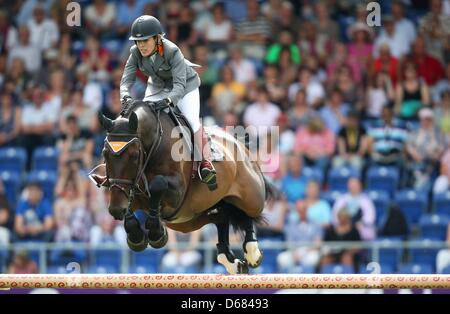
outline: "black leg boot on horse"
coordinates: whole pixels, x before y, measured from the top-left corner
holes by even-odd
[[[138,220],[131,211],[125,215],[124,220],[124,227],[127,234],[127,243],[130,249],[136,252],[140,252],[146,249],[148,245],[148,239],[146,233],[142,229]]]
[[[152,248],[160,248],[164,247],[167,243],[168,239],[168,235],[166,227],[163,224],[160,217],[160,212],[161,200],[164,194],[168,188],[168,183],[166,179],[162,176],[156,176],[152,181],[150,187],[150,194],[151,194],[149,215],[146,221],[145,225],[148,230],[148,242]]]
[[[217,255],[217,261],[225,267],[229,274],[248,274],[249,270],[247,265],[245,261],[241,261],[240,259],[236,258],[234,254],[231,250],[229,246],[229,228],[230,224],[228,215],[225,213],[223,216],[222,221],[215,223],[218,231]],[[222,211],[225,209],[220,209],[218,210]]]
[[[217,184],[216,171],[213,164],[211,160],[211,148],[209,144],[209,140],[204,131],[203,126],[201,126],[199,130],[194,134],[195,152],[197,156],[201,157],[201,161],[198,168],[198,174],[201,181],[206,184],[211,191],[217,189]]]

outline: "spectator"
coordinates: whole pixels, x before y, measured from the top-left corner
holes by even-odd
[[[397,84],[399,79],[399,75],[401,71],[400,66],[398,59],[392,56],[390,48],[387,44],[381,44],[379,47],[379,57],[374,60],[371,71],[372,76],[375,76],[380,73],[386,75],[390,78],[391,82],[394,87],[398,85]]]
[[[247,127],[251,126],[250,132],[254,135],[263,135],[267,132],[267,128],[275,125],[277,119],[280,113],[280,109],[274,104],[269,101],[269,93],[265,87],[262,86],[258,88],[258,92],[257,99],[255,103],[251,104],[245,109],[243,119],[245,126]]]
[[[13,95],[7,93],[3,93],[0,97],[1,104],[0,111],[0,147],[13,146],[17,145],[17,138],[19,134],[20,128],[21,114],[21,110],[19,106],[14,104]]]
[[[374,163],[387,165],[392,164],[401,165],[404,157],[404,147],[408,136],[408,132],[402,124],[393,117],[393,109],[388,106],[383,108],[381,118],[378,122],[377,125],[369,130],[370,144],[369,143],[371,159]]]
[[[444,248],[439,251],[436,257],[436,273],[438,274],[442,274],[444,269],[449,267],[450,265],[450,249],[446,248]],[[447,245],[450,244],[450,223],[447,228],[447,234],[446,241]]]
[[[93,3],[87,6],[84,12],[85,21],[86,23],[87,29],[91,35],[97,37],[97,38],[108,39],[114,36],[113,29],[113,24],[116,17],[116,8],[114,3],[109,3],[105,0],[94,0]]]
[[[246,19],[237,25],[236,38],[242,45],[245,56],[261,59],[264,57],[265,49],[265,45],[270,35],[270,25],[265,17],[260,14],[260,10],[258,2],[255,0],[247,0],[247,15]]]
[[[264,216],[266,220],[266,224],[262,226],[257,226],[257,233],[259,238],[275,238],[284,239],[284,231],[286,216],[288,209],[288,205],[286,200],[280,199],[270,199],[264,208]]]
[[[90,214],[87,209],[85,182],[79,174],[79,167],[77,163],[72,163],[64,167],[61,167],[60,174],[55,190],[56,198],[54,207],[55,227],[56,227],[55,238],[55,242],[71,242],[69,241],[85,242],[89,242],[89,233],[92,220]]]
[[[335,150],[335,136],[332,131],[325,126],[323,120],[318,116],[313,116],[308,122],[307,126],[298,130],[296,134],[296,139],[294,151],[303,157],[307,165],[315,166],[319,167],[323,172],[328,165],[331,158]]]
[[[308,219],[307,210],[307,205],[303,202],[298,202],[296,206],[296,212],[291,213],[285,231],[285,238],[288,243],[298,243],[293,249],[285,251],[279,254],[277,260],[279,270],[288,271],[294,266],[299,265],[310,267],[314,267],[318,264],[320,257],[319,249],[318,248],[321,243],[322,231],[320,225],[313,222]]]
[[[195,48],[194,58],[194,63],[201,65],[202,66],[193,68],[196,70],[200,77],[202,84],[200,88],[201,95],[202,94],[201,90],[203,86],[208,86],[206,87],[210,89],[212,85],[218,81],[219,71],[218,67],[212,60],[208,58],[209,51],[206,45],[197,45]],[[236,69],[233,68],[233,72],[236,73]]]
[[[127,242],[127,235],[122,224],[115,222],[113,218],[106,210],[106,206],[104,210],[97,212],[95,219],[95,224],[91,227],[90,232],[89,240],[90,245],[94,247],[103,244],[109,244],[113,243],[123,245]]]
[[[54,219],[52,206],[48,200],[44,198],[43,192],[41,186],[35,182],[29,182],[24,192],[24,197],[19,201],[16,212],[14,228],[16,241],[37,241],[50,242],[53,238],[54,229],[53,228]]]
[[[366,91],[366,107],[364,111],[367,118],[372,119],[380,119],[382,111],[384,107],[392,103],[393,103],[395,95],[393,84],[388,74],[384,72],[375,72],[373,76],[370,80],[369,84]]]
[[[73,115],[69,115],[66,119],[66,125],[67,127],[61,138],[60,148],[59,167],[65,167],[73,162],[77,163],[81,169],[91,169],[92,163],[93,149],[94,145],[91,132],[85,129],[80,129],[77,118]]]
[[[432,99],[434,104],[438,104],[442,101],[442,97],[441,97],[445,91],[450,91],[450,62],[446,67],[446,77],[440,80],[435,86],[432,90]]]
[[[44,51],[50,48],[55,48],[59,38],[59,30],[57,24],[51,19],[45,17],[45,12],[44,8],[40,3],[34,7],[33,13],[33,17],[27,24],[30,31],[30,42],[34,45],[40,48],[41,51]]]
[[[357,86],[352,79],[351,67],[347,66],[348,65],[343,65],[338,69],[336,77],[336,81],[330,81],[331,87],[332,89],[336,89],[340,91],[342,96],[342,101],[348,104],[352,108],[357,110],[361,110],[362,104],[362,93],[363,91],[360,86]]]
[[[295,204],[298,200],[303,199],[305,195],[307,182],[306,178],[302,174],[302,167],[303,167],[301,158],[295,155],[289,155],[287,158],[287,167],[286,171],[283,171],[284,175],[281,180],[281,189],[284,193],[288,202],[291,204]]]
[[[168,234],[169,238],[168,242],[170,249],[162,258],[162,269],[167,272],[185,272],[189,270],[186,268],[198,267],[201,261],[201,255],[196,249],[201,235],[200,231],[195,231],[188,234],[184,234],[168,229]],[[183,268],[180,271],[179,267]]]
[[[337,79],[337,75],[338,71],[342,66],[346,66],[351,68],[352,79],[357,82],[361,82],[361,74],[359,71],[359,67],[354,59],[350,59],[348,53],[347,47],[344,43],[337,42],[334,47],[334,50],[332,54],[330,59],[328,59],[326,63],[327,77],[328,81],[335,82]]]
[[[441,102],[434,109],[434,113],[435,119],[437,123],[436,124],[444,135],[446,135],[448,140],[450,141],[450,89],[448,90],[447,90],[442,93]]]
[[[323,267],[330,264],[341,264],[353,267],[357,262],[358,249],[349,249],[331,248],[326,246],[326,242],[333,242],[344,241],[349,242],[362,241],[358,231],[352,222],[352,218],[345,207],[337,211],[337,222],[326,229],[323,239],[325,243],[322,252],[322,256],[320,264]]]
[[[279,117],[278,118],[278,124],[280,137],[279,142],[279,151],[282,157],[285,155],[292,153],[295,141],[295,135],[294,131],[290,128],[289,129],[289,124],[288,115],[284,113],[280,113]]]
[[[403,70],[403,82],[397,86],[396,93],[396,110],[399,114],[399,117],[406,120],[417,119],[417,114],[422,107],[430,105],[430,98],[428,86],[424,81],[419,78],[417,71],[416,65],[412,63],[406,63]]]
[[[392,14],[395,24],[395,33],[398,34],[398,38],[406,41],[406,47],[410,47],[411,44],[415,39],[417,35],[416,28],[413,22],[405,16],[405,6],[403,2],[399,0],[395,0],[397,1],[393,1],[391,6]]]
[[[435,58],[427,53],[425,39],[419,36],[413,44],[412,53],[407,61],[414,63],[417,67],[417,71],[420,77],[424,79],[428,85],[432,87],[440,80],[445,77],[445,72],[440,62]]]
[[[373,33],[371,28],[366,25],[368,24],[361,22],[357,22],[348,29],[348,37],[352,40],[348,45],[349,59],[350,63],[356,66],[357,77],[361,77],[362,79],[363,69],[367,69],[370,63],[373,50]]]
[[[356,169],[361,170],[364,164],[364,159],[368,153],[369,141],[366,130],[360,123],[358,114],[354,111],[351,111],[348,115],[344,126],[339,131],[337,139],[337,154],[333,159],[333,168],[340,168],[344,166],[350,166]]]
[[[12,226],[11,221],[12,223],[12,216],[13,212],[11,210],[9,203],[5,194],[5,190],[4,185],[2,181],[0,181],[0,247],[8,245],[10,243],[11,233],[10,231]]]
[[[443,0],[430,0],[430,7],[431,11],[424,16],[420,21],[420,32],[423,34],[430,54],[441,62],[445,62],[444,53],[445,49],[448,49],[448,38],[450,35],[450,21],[449,17],[443,14]]]
[[[330,12],[327,1],[318,1],[315,5],[315,13],[317,17],[317,28],[319,35],[324,35],[327,39],[331,40],[335,40],[340,38],[340,29],[339,24],[334,21],[330,18]]]
[[[255,65],[249,59],[242,57],[242,47],[237,45],[232,45],[230,48],[230,55],[231,59],[229,63],[232,68],[235,75],[237,81],[241,83],[246,84],[256,80],[257,74]]]
[[[362,184],[359,178],[351,177],[353,178],[349,178],[347,186],[348,192],[338,197],[335,202],[333,208],[333,223],[337,226],[339,223],[339,213],[342,209],[346,210],[352,222],[356,227],[362,239],[366,241],[370,241],[376,239],[376,228],[375,224],[376,214],[375,207],[371,199],[366,194],[362,192]]]
[[[76,69],[76,81],[77,83],[75,87],[83,91],[83,102],[89,107],[93,110],[98,111],[101,107],[103,103],[103,95],[101,85],[97,82],[89,78],[90,72],[89,66],[85,64],[80,64]]]
[[[416,189],[424,188],[426,183],[428,184],[438,165],[446,144],[444,136],[435,125],[434,122],[433,111],[428,108],[421,109],[419,114],[420,120],[420,128],[411,134],[406,145],[407,151],[411,160],[410,166],[413,173],[413,184]]]
[[[288,107],[285,105],[286,95],[286,87],[282,83],[283,80],[280,77],[280,68],[274,65],[267,65],[264,70],[264,78],[265,86],[269,94],[269,99],[275,103],[279,104],[283,108]],[[288,73],[283,73],[283,76],[288,75]]]
[[[293,38],[293,34],[287,29],[285,29],[280,32],[279,37],[279,41],[273,44],[268,48],[265,60],[268,64],[279,64],[280,62],[281,54],[284,49],[287,49],[291,62],[296,65],[299,65],[301,61],[299,48],[295,44]]]
[[[29,256],[28,252],[26,251],[16,251],[16,252],[12,261],[8,268],[8,273],[11,274],[38,274],[38,268],[36,262],[33,261]]]
[[[301,28],[301,24],[300,19],[297,18],[293,4],[289,1],[282,1],[278,15],[274,18],[276,19],[272,21],[271,29],[271,33],[276,35],[280,33],[282,29],[289,29],[292,34],[296,34]]]
[[[3,53],[8,50],[11,46],[15,45],[15,44],[17,40],[17,30],[14,26],[9,20],[7,12],[4,10],[0,10],[0,52]]]
[[[287,91],[286,87],[293,83],[295,80],[297,76],[299,66],[292,61],[291,52],[287,47],[284,47],[281,52],[280,54],[279,67],[279,73],[283,73],[283,75],[279,78],[280,80],[280,85],[283,86],[284,91],[283,94],[287,94],[286,91]]]
[[[233,26],[231,22],[225,14],[224,9],[224,4],[219,2],[214,5],[212,9],[213,19],[205,25],[204,36],[209,45],[213,51],[220,49],[224,49],[234,35]]]
[[[313,80],[311,70],[305,67],[299,69],[298,77],[298,81],[293,83],[289,87],[288,94],[288,98],[290,102],[294,102],[297,93],[299,89],[304,89],[306,93],[307,102],[310,107],[314,109],[319,108],[322,104],[325,97],[325,91],[321,83]]]
[[[307,186],[306,194],[305,199],[299,202],[303,202],[307,210],[307,217],[308,221],[321,226],[326,229],[331,222],[331,209],[329,203],[319,198],[320,188],[319,182],[315,181],[310,181]]]
[[[318,33],[317,25],[310,20],[306,19],[303,23],[300,29],[298,45],[300,49],[302,57],[315,56],[319,59],[321,63],[326,61],[327,56],[332,53],[333,46],[333,42],[325,35]],[[295,32],[298,33],[298,31]]]
[[[22,94],[28,86],[31,78],[29,74],[26,70],[24,60],[18,57],[13,59],[6,74],[4,85],[4,89],[6,90],[8,83],[12,84],[12,89],[8,92],[14,93],[18,95]]]
[[[146,2],[139,0],[126,0],[119,3],[117,11],[117,18],[115,22],[116,26],[115,30],[117,34],[121,37],[125,39],[129,33],[129,29],[132,23],[136,17],[141,15],[143,11],[143,7]]]
[[[31,160],[32,153],[35,148],[39,146],[50,145],[54,144],[54,133],[59,114],[58,109],[52,106],[51,103],[44,101],[44,88],[37,86],[32,89],[32,102],[24,106],[21,118],[21,139],[28,152],[28,160]]]
[[[403,34],[396,32],[396,24],[393,16],[388,15],[383,17],[383,29],[379,36],[375,39],[374,50],[375,57],[378,57],[378,52],[382,45],[387,45],[393,57],[397,59],[401,59],[409,53],[410,49],[410,43],[408,42],[409,38],[407,39],[400,37]]]
[[[298,89],[293,106],[288,112],[289,126],[294,130],[301,128],[306,126],[311,117],[314,115],[314,111],[308,105],[306,101],[306,93],[304,89]]]
[[[87,65],[90,71],[91,71],[91,75],[95,75],[99,80],[105,80],[109,77],[109,73],[111,70],[109,67],[109,62],[110,56],[108,50],[105,48],[100,46],[100,44],[96,37],[90,35],[86,40],[85,47],[80,54],[80,58],[83,64]]]
[[[59,128],[62,133],[67,132],[67,126],[66,121],[69,116],[76,116],[80,129],[85,130],[93,130],[97,120],[96,116],[95,111],[90,108],[84,104],[83,99],[83,95],[82,90],[74,89],[70,96],[70,101],[68,105],[62,109],[59,122]],[[115,119],[117,115],[112,118]]]
[[[440,166],[440,173],[436,180],[435,181],[433,188],[433,192],[436,194],[441,193],[443,193],[450,190],[450,149],[447,149],[447,150],[443,155],[441,159]]]
[[[28,27],[23,24],[19,29],[19,39],[17,44],[11,47],[9,52],[8,59],[10,65],[15,58],[19,58],[23,60],[25,65],[25,68],[28,72],[33,73],[37,72],[41,68],[42,58],[41,53],[39,48],[30,42],[30,31]]]
[[[348,104],[344,103],[340,89],[333,89],[329,95],[329,100],[324,107],[320,110],[320,114],[322,119],[327,126],[333,133],[337,134],[341,128],[341,127],[345,122],[346,116],[350,109]]]
[[[235,80],[233,71],[231,67],[226,64],[222,69],[222,80],[214,85],[212,91],[212,100],[211,98],[212,111],[217,120],[223,115],[223,113],[231,111],[239,114],[243,110],[243,106],[242,101],[245,95],[245,86]]]

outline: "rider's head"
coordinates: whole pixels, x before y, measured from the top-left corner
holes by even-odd
[[[128,40],[134,40],[142,56],[146,57],[152,55],[156,51],[156,47],[161,41],[161,37],[164,35],[161,24],[158,19],[152,16],[148,15],[143,15],[136,19],[133,23],[131,27],[131,35]]]

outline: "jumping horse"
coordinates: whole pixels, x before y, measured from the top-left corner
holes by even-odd
[[[209,223],[215,224],[218,230],[217,259],[230,274],[248,273],[249,267],[256,268],[261,264],[262,254],[259,249],[254,225],[262,220],[262,212],[266,199],[275,192],[275,188],[264,176],[257,162],[250,160],[248,147],[242,142],[219,128],[210,134],[210,141],[223,152],[223,160],[213,162],[217,172],[217,186],[212,190],[197,178],[193,178],[196,161],[191,158],[173,159],[171,153],[179,138],[171,136],[173,128],[177,126],[173,116],[178,116],[179,120],[186,122],[169,107],[158,107],[152,102],[135,101],[131,107],[121,113],[119,117],[112,120],[99,113],[98,117],[100,124],[107,133],[102,154],[107,176],[100,176],[91,171],[91,177],[99,187],[109,188],[111,195],[108,210],[115,219],[124,221],[124,227],[127,233],[127,242],[130,249],[139,252],[150,246],[154,248],[163,248],[169,240],[166,227],[185,233],[197,230]],[[244,259],[237,259],[229,247],[229,228],[230,224],[244,235],[243,247]],[[145,224],[141,225],[134,213],[138,208],[147,212]],[[192,154],[184,150],[183,154]]]

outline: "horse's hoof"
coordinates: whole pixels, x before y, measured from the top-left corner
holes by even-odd
[[[262,262],[263,258],[262,252],[259,250],[258,243],[257,241],[249,241],[251,242],[246,242],[244,246],[244,255],[249,267],[254,268],[256,268],[260,266]]]
[[[127,236],[127,243],[129,248],[135,252],[141,252],[145,250],[147,248],[148,244],[148,240],[146,236],[144,236],[142,241],[138,243],[135,243],[131,242],[129,238]]]
[[[154,241],[151,241],[149,238],[148,242],[150,245],[152,247],[156,249],[162,248],[163,247],[167,244],[168,240],[168,234],[166,228],[163,228],[164,232],[162,236],[158,240]]]

